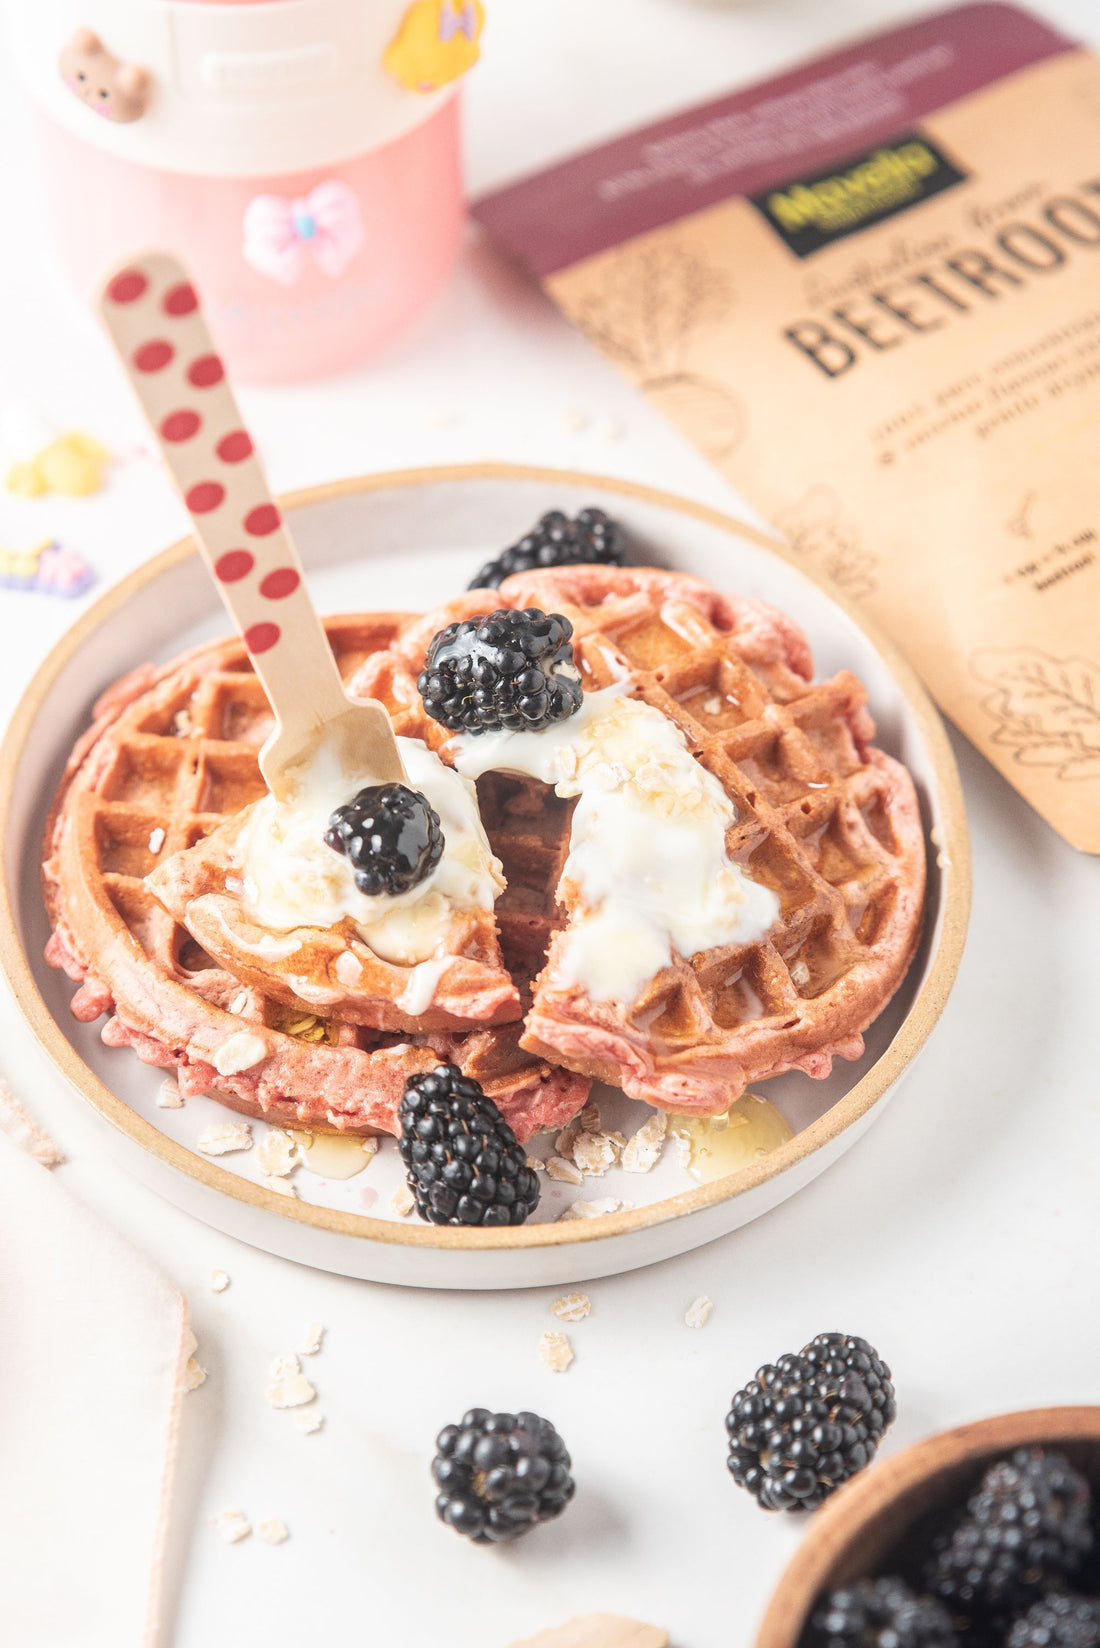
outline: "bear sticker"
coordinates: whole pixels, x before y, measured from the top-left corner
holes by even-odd
[[[72,93],[100,116],[117,123],[128,123],[138,120],[145,113],[151,90],[151,76],[147,70],[137,65],[123,62],[108,50],[92,29],[80,28],[74,33],[60,54],[59,67],[62,78]]]

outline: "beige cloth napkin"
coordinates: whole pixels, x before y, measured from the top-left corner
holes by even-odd
[[[153,1648],[159,1637],[160,1586],[187,1357],[191,1343],[185,1301],[152,1264],[68,1193],[46,1166],[51,1145],[0,1085],[0,1514],[0,1637],[14,1648]]]

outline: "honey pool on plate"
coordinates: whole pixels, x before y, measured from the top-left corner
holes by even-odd
[[[752,1093],[744,1093],[724,1112],[712,1117],[669,1115],[669,1135],[686,1145],[686,1168],[691,1177],[700,1183],[716,1181],[761,1159],[793,1137],[793,1131],[779,1111],[768,1101]]]

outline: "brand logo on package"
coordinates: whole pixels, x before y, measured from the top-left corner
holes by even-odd
[[[915,131],[892,139],[842,163],[747,198],[797,257],[804,258],[840,239],[902,211],[965,180],[967,175],[926,136]]]

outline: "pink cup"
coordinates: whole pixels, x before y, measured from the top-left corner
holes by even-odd
[[[462,51],[454,66],[476,57],[472,4],[458,11],[458,0],[419,0],[442,19],[426,65],[437,78],[403,85],[383,61],[406,16],[409,0],[81,0],[91,23],[74,47],[65,0],[10,0],[9,22],[22,66],[39,103],[45,178],[61,253],[76,282],[91,294],[108,269],[139,250],[157,247],[175,252],[191,269],[231,375],[243,382],[275,382],[317,376],[352,365],[383,346],[424,307],[444,279],[458,251],[464,214],[457,100],[448,79],[451,36]]]

